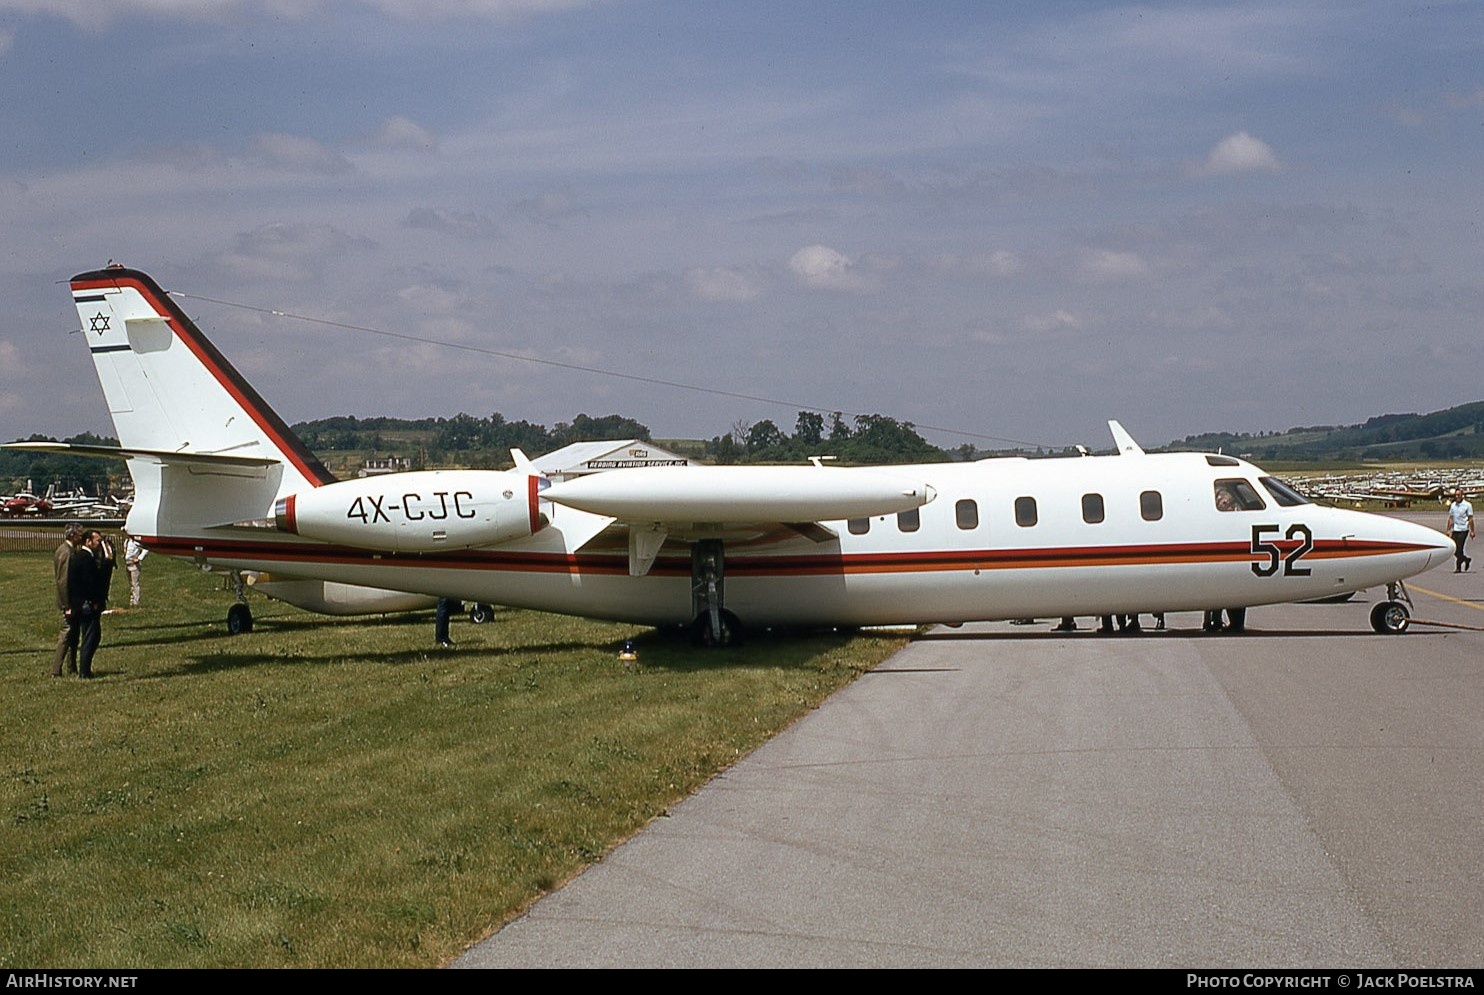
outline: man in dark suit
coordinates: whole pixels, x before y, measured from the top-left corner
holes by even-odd
[[[93,677],[92,661],[101,639],[101,615],[106,605],[115,560],[112,546],[97,529],[87,533],[82,545],[74,553],[68,565],[68,594],[75,624],[78,628],[78,669],[80,678],[89,679]]]
[[[84,531],[79,522],[69,522],[65,528],[63,541],[54,552],[54,576],[56,592],[56,606],[61,615],[61,627],[57,642],[52,676],[60,678],[64,672],[73,673],[77,671],[78,644],[78,628],[73,618],[68,586],[69,580],[69,564],[76,550],[82,543]]]

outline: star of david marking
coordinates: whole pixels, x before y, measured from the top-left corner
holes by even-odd
[[[110,317],[105,315],[100,311],[97,315],[90,319],[90,330],[101,334],[109,330]]]

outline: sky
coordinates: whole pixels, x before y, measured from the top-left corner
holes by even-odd
[[[112,431],[65,281],[113,261],[150,273],[289,422],[339,415],[415,417],[494,414],[551,425],[581,414],[633,416],[662,438],[709,438],[767,418],[791,434],[800,408],[882,414],[916,424],[938,446],[1109,445],[1109,417],[1151,446],[1205,431],[1269,431],[1443,408],[1484,398],[1479,315],[1484,314],[1484,3],[1383,0],[1212,2],[699,2],[581,0],[0,0],[0,438]]]

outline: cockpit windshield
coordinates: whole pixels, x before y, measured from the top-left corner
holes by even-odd
[[[1283,481],[1277,477],[1265,476],[1258,480],[1280,506],[1289,507],[1308,504],[1312,502]]]

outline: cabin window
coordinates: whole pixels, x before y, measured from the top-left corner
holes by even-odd
[[[897,518],[899,530],[905,533],[909,533],[918,531],[920,527],[920,510],[916,508],[904,511],[898,513]]]
[[[1241,478],[1217,479],[1213,484],[1214,500],[1217,510],[1222,512],[1257,510],[1262,510],[1266,507],[1265,503],[1248,481]]]
[[[1036,500],[1029,496],[1017,497],[1014,503],[1016,525],[1023,527],[1031,527],[1037,524],[1038,517]]]
[[[847,528],[850,533],[856,535],[863,535],[868,533],[870,525],[870,518],[855,518],[847,521]]]
[[[1313,503],[1281,479],[1273,477],[1262,477],[1258,480],[1270,494],[1278,505],[1285,507],[1289,507]]]
[[[1149,490],[1140,493],[1140,509],[1142,518],[1147,521],[1159,521],[1163,515],[1162,495],[1159,491]]]
[[[1082,515],[1085,522],[1089,524],[1097,524],[1105,521],[1105,509],[1102,495],[1094,493],[1089,493],[1082,496]]]
[[[977,503],[971,499],[958,500],[955,506],[955,515],[957,526],[964,530],[971,530],[977,528],[979,521]]]

